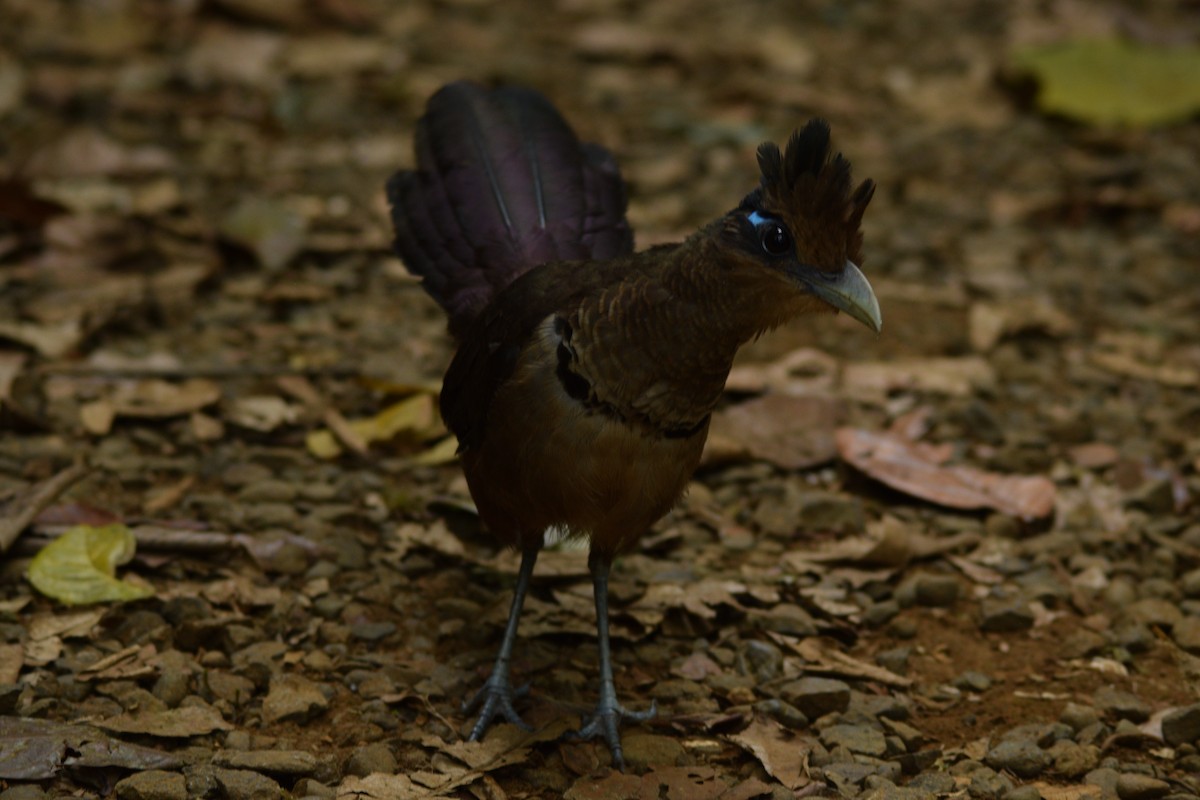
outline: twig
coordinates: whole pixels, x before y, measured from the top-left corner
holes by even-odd
[[[39,513],[51,504],[68,489],[87,475],[90,470],[85,464],[78,462],[70,467],[39,483],[20,492],[0,509],[0,554],[6,553],[23,531]]]
[[[142,366],[102,366],[98,365],[53,363],[39,366],[36,371],[45,374],[54,374],[115,380],[160,378],[167,379],[208,378],[212,379],[239,378],[273,378],[283,376],[326,376],[339,378],[356,377],[362,373],[358,367],[338,365],[323,367],[299,368],[280,365],[183,365],[156,367]]]

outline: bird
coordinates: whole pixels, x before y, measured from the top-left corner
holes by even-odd
[[[500,543],[518,550],[522,557],[504,635],[490,675],[463,712],[480,711],[468,738],[478,741],[497,717],[528,730],[513,704],[518,696],[510,675],[521,610],[548,530],[588,540],[599,650],[599,699],[573,736],[607,743],[615,768],[624,769],[620,723],[652,719],[657,706],[636,712],[620,704],[614,682],[608,618],[608,581],[614,558],[635,549],[640,537],[679,501],[700,459],[711,421],[739,346],[795,317],[845,313],[878,333],[883,323],[877,298],[862,271],[862,218],[876,187],[870,179],[854,184],[849,160],[832,152],[829,123],[816,117],[793,132],[784,149],[768,141],[757,148],[758,184],[738,204],[682,241],[635,252],[624,181],[611,151],[581,140],[547,97],[532,88],[461,81],[445,84],[430,97],[414,132],[415,168],[396,172],[386,183],[396,253],[446,314],[457,348],[443,380],[439,404],[444,423],[458,439],[462,471],[481,520]]]

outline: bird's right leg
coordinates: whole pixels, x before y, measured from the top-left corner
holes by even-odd
[[[482,709],[469,737],[470,742],[479,740],[498,714],[507,721],[525,730],[532,730],[530,726],[523,721],[512,706],[514,698],[526,692],[527,686],[514,691],[510,678],[510,660],[516,638],[519,620],[524,600],[528,590],[534,566],[541,548],[540,537],[537,545],[526,548],[523,552],[516,585],[503,640],[491,673],[485,684],[468,703],[464,703],[463,712],[468,714],[478,707]]]

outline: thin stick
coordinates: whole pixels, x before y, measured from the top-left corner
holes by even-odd
[[[72,466],[37,484],[19,493],[0,508],[0,554],[6,553],[23,531],[39,513],[51,504],[68,489],[87,475],[91,471],[85,464],[78,462]]]
[[[165,379],[206,378],[214,379],[267,378],[296,375],[307,376],[354,377],[362,373],[359,368],[352,366],[336,366],[305,368],[297,368],[280,365],[184,365],[157,367],[137,366],[103,366],[83,364],[50,363],[40,366],[37,371],[46,374],[54,374],[115,380],[160,378]]]

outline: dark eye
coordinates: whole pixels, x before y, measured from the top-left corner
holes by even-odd
[[[764,251],[771,256],[779,256],[790,252],[792,245],[790,234],[783,226],[777,223],[767,223],[760,227],[761,243]]]

